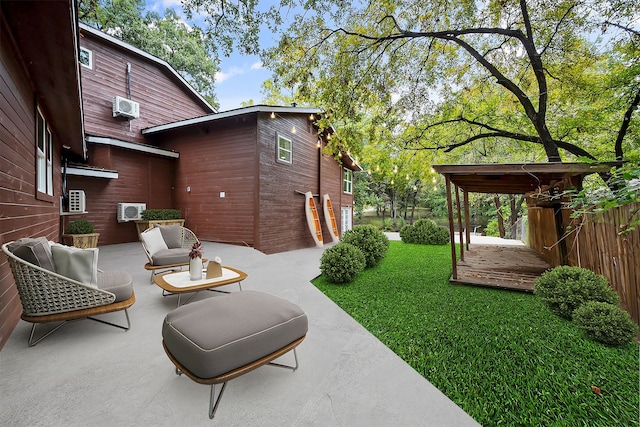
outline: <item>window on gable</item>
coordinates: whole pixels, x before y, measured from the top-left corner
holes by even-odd
[[[353,172],[349,169],[344,168],[346,169],[343,169],[343,192],[348,194],[352,194],[353,182]]]
[[[86,67],[92,69],[93,65],[92,51],[82,47],[80,47],[79,61],[81,65]]]
[[[277,161],[283,163],[292,164],[292,143],[291,139],[286,138],[280,135],[277,135]]]
[[[51,196],[53,195],[53,146],[52,135],[40,110],[37,110],[36,133],[36,176],[38,193],[42,193]]]

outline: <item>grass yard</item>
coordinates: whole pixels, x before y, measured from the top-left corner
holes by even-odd
[[[451,271],[450,247],[415,245],[392,241],[388,254],[379,265],[360,274],[355,281],[347,285],[332,285],[321,276],[312,283],[476,420],[484,426],[506,425],[607,426],[639,426],[639,348],[637,344],[614,348],[588,340],[574,324],[553,315],[534,295],[508,291],[448,284]],[[600,387],[601,394],[594,393],[592,386]]]

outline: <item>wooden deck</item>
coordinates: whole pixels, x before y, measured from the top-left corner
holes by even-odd
[[[457,264],[457,279],[451,278],[451,283],[476,285],[529,292],[533,292],[534,286],[534,280],[551,267],[535,250],[524,246],[483,245],[473,244],[464,253],[464,261],[459,260]]]

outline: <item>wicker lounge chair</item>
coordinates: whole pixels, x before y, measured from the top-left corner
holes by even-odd
[[[178,225],[158,226],[146,230],[140,234],[140,239],[148,261],[143,268],[152,272],[150,280],[152,284],[154,276],[168,270],[178,270],[185,266],[189,265],[189,253],[193,244],[199,241],[194,232],[184,227]],[[162,236],[163,245],[158,246],[158,236]]]
[[[86,318],[126,330],[130,329],[130,322],[127,310],[135,301],[131,276],[124,271],[104,272],[97,270],[97,284],[93,285],[71,279],[48,269],[29,262],[14,254],[10,249],[13,241],[2,245],[2,250],[7,256],[23,307],[22,319],[33,324],[28,341],[29,346],[33,346],[56,331],[69,320]],[[126,318],[126,327],[92,317],[91,316],[124,310]],[[62,322],[39,338],[34,340],[37,323]]]

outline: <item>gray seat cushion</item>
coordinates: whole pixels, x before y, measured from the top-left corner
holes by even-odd
[[[215,377],[251,363],[280,349],[305,335],[308,329],[307,317],[303,310],[295,304],[269,294],[255,291],[244,291],[222,296],[210,298],[182,306],[168,313],[164,320],[162,332],[165,345],[173,357],[195,376],[206,379]]]
[[[133,292],[133,284],[131,275],[124,271],[111,271],[107,272],[99,271],[98,274],[97,279],[98,288],[115,294],[116,298],[114,302],[119,302],[130,298]]]
[[[172,249],[164,249],[160,250],[152,255],[153,266],[158,266],[176,264],[181,264],[188,263],[190,259],[189,257],[190,249],[188,248],[176,248]]]
[[[8,249],[16,256],[25,261],[43,268],[54,272],[56,271],[49,244],[45,237],[41,237],[37,238],[22,238],[15,241],[8,245]]]

